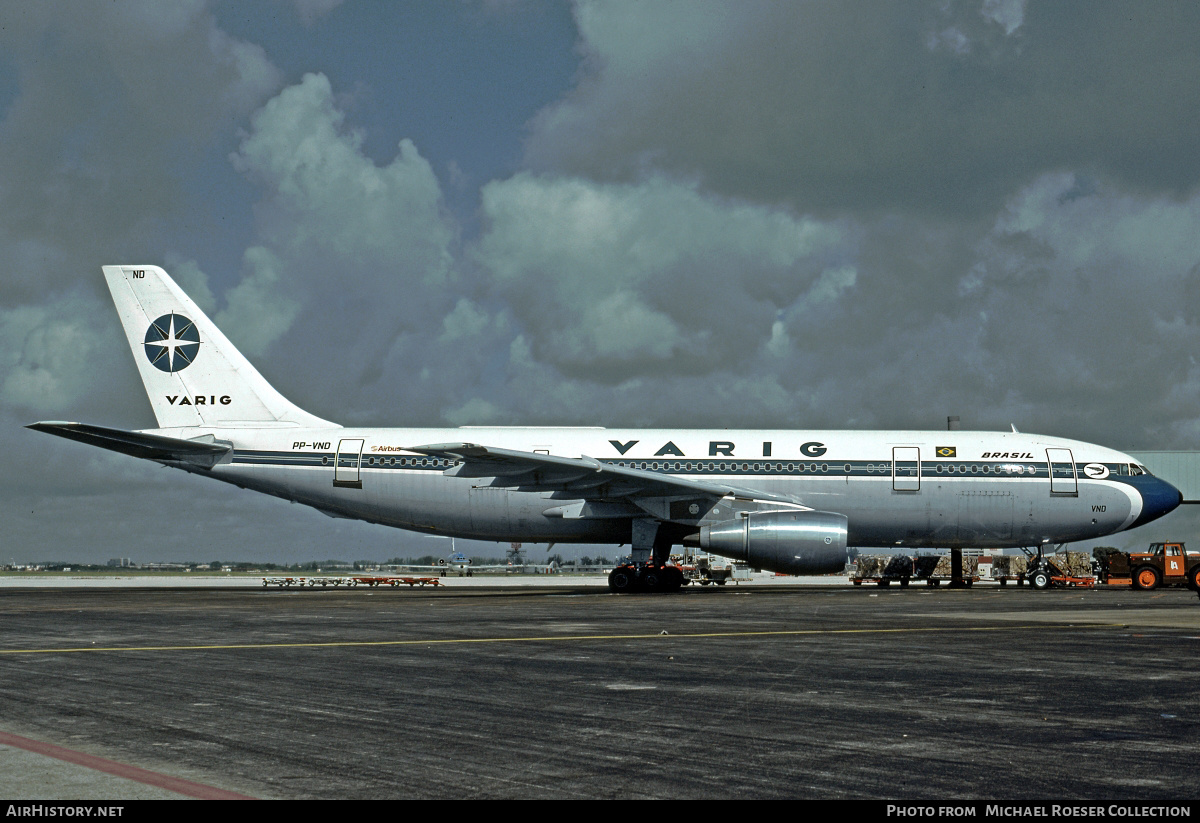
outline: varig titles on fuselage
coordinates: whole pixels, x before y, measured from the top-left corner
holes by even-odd
[[[736,454],[737,444],[732,441],[708,441],[707,457],[730,457],[741,456]],[[989,451],[982,453],[978,459],[1036,460],[1032,452]],[[824,442],[809,441],[801,444],[798,450],[805,457],[819,457],[825,455],[829,449]],[[656,457],[668,456],[689,457],[673,440],[669,440],[652,454]],[[622,457],[641,441],[633,440],[624,442],[617,440],[608,440],[610,444]],[[775,457],[786,456],[775,453],[773,442],[765,441],[761,443],[761,457]],[[939,447],[936,451],[937,456],[964,458],[963,454],[958,456],[956,447]]]
[[[707,457],[734,457],[737,446],[733,441],[709,441]],[[824,455],[827,449],[824,443],[812,441],[803,443],[799,448],[800,453],[808,457],[818,457]],[[657,457],[664,456],[686,457],[689,456],[672,441],[668,441],[653,454]],[[624,455],[641,441],[635,440],[624,442],[617,440],[609,440],[609,442],[620,455]],[[773,443],[765,440],[761,445],[761,457],[773,457]]]

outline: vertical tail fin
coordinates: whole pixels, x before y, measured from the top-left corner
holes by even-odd
[[[277,426],[338,427],[296,407],[269,384],[198,307],[161,268],[150,266],[103,266],[104,274],[160,428],[194,427],[261,428]]]

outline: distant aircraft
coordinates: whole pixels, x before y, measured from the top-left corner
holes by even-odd
[[[471,560],[464,554],[460,552],[455,552],[439,564],[444,567],[457,572],[459,576],[470,575],[471,571]]]
[[[1099,537],[1148,523],[1179,506],[1181,493],[1126,454],[1078,441],[1014,432],[831,431],[461,427],[456,429],[344,428],[297,408],[272,388],[162,269],[152,266],[104,266],[105,275],[159,426],[136,432],[71,422],[39,422],[29,427],[308,505],[334,517],[354,518],[429,534],[505,542],[631,544],[633,565],[615,569],[609,580],[614,591],[675,589],[684,581],[667,561],[673,545],[686,544],[747,562],[750,566],[790,574],[828,573],[844,568],[848,547],[925,548],[1037,547]]]
[[[473,568],[485,569],[500,568],[504,567],[490,566],[473,567],[471,559],[463,553],[455,551],[445,558],[438,560],[434,565],[410,564],[400,564],[401,568],[408,570],[430,570],[438,572],[440,576],[445,576],[447,572],[456,572],[458,577],[471,576]]]

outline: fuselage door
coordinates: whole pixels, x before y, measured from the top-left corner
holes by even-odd
[[[1071,449],[1049,448],[1046,451],[1049,466],[1051,486],[1051,494],[1078,495],[1077,475]]]
[[[361,439],[344,439],[339,441],[337,453],[335,460],[335,473],[333,483],[334,487],[362,489],[360,474],[361,453],[365,441]]]
[[[921,472],[919,447],[899,446],[893,448],[892,474],[893,480],[893,490],[898,491],[919,491]]]

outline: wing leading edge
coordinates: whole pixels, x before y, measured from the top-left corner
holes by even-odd
[[[491,479],[490,486],[530,492],[542,491],[555,493],[555,497],[585,501],[546,512],[568,517],[629,517],[628,504],[662,519],[698,520],[694,511],[681,518],[672,516],[671,503],[682,498],[705,498],[713,503],[724,498],[799,506],[800,502],[793,497],[721,483],[689,479],[601,462],[586,456],[572,458],[492,447],[469,443],[455,443],[406,447],[406,451],[451,459],[457,462],[444,473],[453,477]]]

